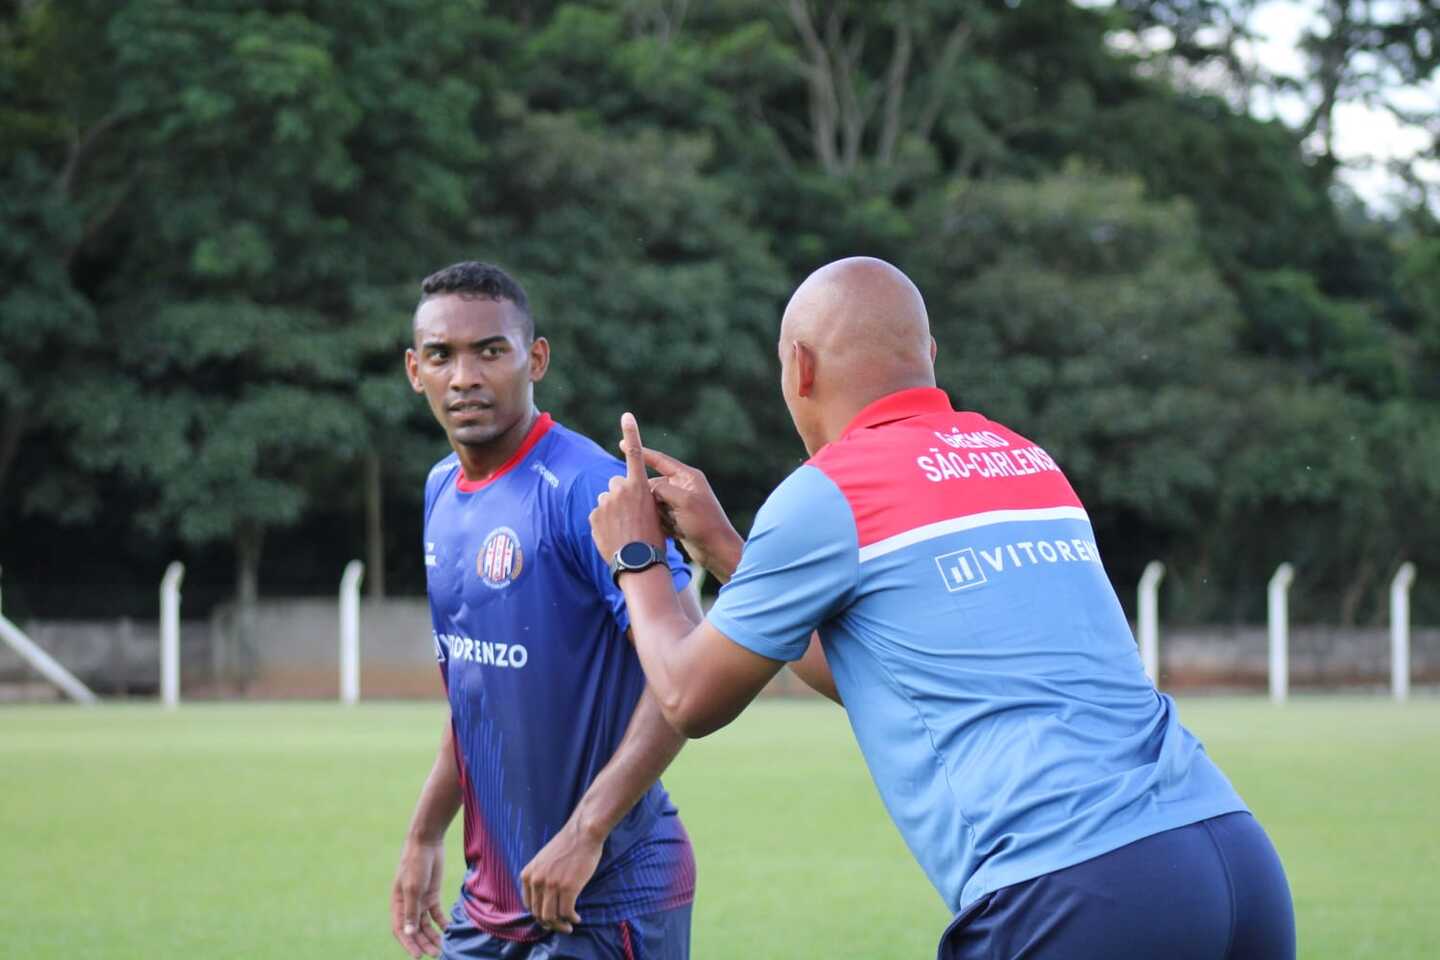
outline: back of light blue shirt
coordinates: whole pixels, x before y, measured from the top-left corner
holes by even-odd
[[[758,515],[738,569],[710,612],[710,622],[734,642],[771,659],[796,660],[817,628],[859,744],[886,807],[931,881],[954,912],[992,890],[1079,863],[1144,837],[1246,807],[1144,672],[1128,624],[1104,572],[1088,518],[1056,465],[1025,439],[974,414],[954,413],[939,391],[909,391],[921,395],[859,423],[778,487]],[[940,471],[936,438],[983,437],[983,456],[961,446]]]

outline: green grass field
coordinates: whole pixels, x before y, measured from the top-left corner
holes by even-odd
[[[171,716],[149,706],[0,708],[0,956],[22,958],[401,958],[388,932],[387,896],[400,836],[444,719],[443,704],[364,705],[192,705]],[[701,960],[741,958],[929,958],[948,915],[887,820],[838,708],[807,702],[764,702],[724,732],[688,747],[666,779],[695,840],[700,869],[694,955]],[[1259,700],[1190,698],[1180,708],[1271,832],[1291,875],[1304,958],[1420,958],[1440,956],[1440,699],[1401,706],[1377,698],[1305,699],[1278,710]],[[451,834],[452,891],[459,877],[458,828]]]

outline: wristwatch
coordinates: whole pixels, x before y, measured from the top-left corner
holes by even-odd
[[[644,541],[632,541],[621,547],[614,555],[610,563],[612,578],[617,584],[620,573],[642,571],[654,565],[666,562],[665,552]]]

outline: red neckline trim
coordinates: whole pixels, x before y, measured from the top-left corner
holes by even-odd
[[[864,407],[852,420],[842,432],[842,437],[862,429],[878,426],[882,424],[925,414],[953,412],[951,401],[944,390],[931,387],[905,389],[889,394]]]
[[[456,483],[459,492],[470,493],[476,492],[493,483],[509,472],[521,462],[548,431],[554,422],[549,413],[541,413],[514,454],[491,474],[482,480],[470,481],[465,477],[462,465]]]

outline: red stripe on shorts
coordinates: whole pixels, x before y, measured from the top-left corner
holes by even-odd
[[[621,945],[624,952],[625,960],[636,960],[636,955],[632,940],[631,929],[628,921],[622,921],[619,925],[620,929]]]

